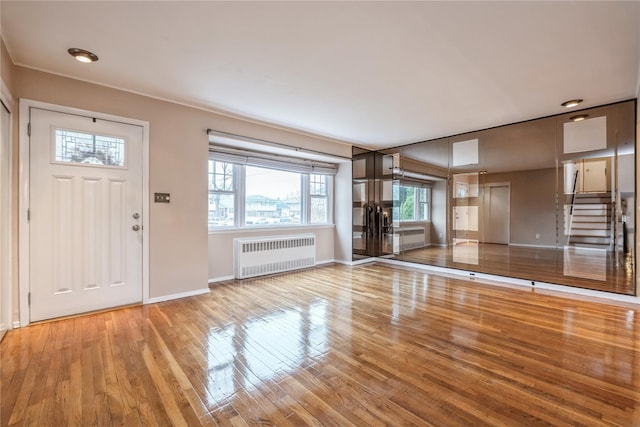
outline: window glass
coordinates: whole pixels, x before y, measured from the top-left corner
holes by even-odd
[[[417,199],[416,214],[417,220],[426,221],[430,220],[430,188],[417,188]]]
[[[310,194],[313,196],[327,196],[327,192],[326,177],[325,175],[311,174],[310,177]]]
[[[430,221],[430,189],[421,187],[405,186],[394,186],[394,196],[394,200],[399,200],[399,208],[395,211],[397,212],[399,221]]]
[[[329,200],[327,188],[328,187],[327,182],[329,178],[324,175],[311,174],[310,177],[310,223],[327,223],[329,219]]]
[[[209,209],[208,222],[210,227],[230,227],[235,225],[234,221],[235,203],[235,183],[234,176],[236,167],[232,164],[228,163],[209,160],[208,168],[209,180]]]
[[[125,167],[125,139],[118,137],[108,136],[85,133],[61,129],[55,129],[55,139],[54,162],[74,163],[81,164],[85,166],[92,165],[118,167]]]
[[[212,191],[233,191],[234,187],[233,182],[233,164],[215,161],[209,161],[209,186]]]
[[[286,224],[301,224],[302,202],[301,194],[302,182],[301,174],[271,169],[246,166],[245,225]]]
[[[267,167],[237,164],[217,160],[212,156],[208,162],[209,205],[208,220],[210,230],[221,228],[229,228],[283,226],[311,224],[328,224],[331,220],[331,188],[333,181],[331,175],[313,174],[289,171]]]

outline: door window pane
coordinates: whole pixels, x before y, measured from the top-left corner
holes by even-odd
[[[92,165],[118,167],[125,167],[125,140],[119,137],[99,135],[79,132],[61,129],[55,129],[55,139],[54,162],[75,163],[86,165]]]

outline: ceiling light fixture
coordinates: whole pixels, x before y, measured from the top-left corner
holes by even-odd
[[[585,120],[585,119],[590,116],[587,114],[581,114],[570,117],[569,120],[576,122],[577,122]]]
[[[583,102],[583,100],[581,99],[575,99],[567,101],[566,101],[561,104],[561,106],[568,108],[570,108],[574,107]]]
[[[84,63],[89,63],[98,61],[98,56],[91,52],[83,49],[77,48],[71,48],[67,51],[71,55],[77,60]]]

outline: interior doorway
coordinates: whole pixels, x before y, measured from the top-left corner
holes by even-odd
[[[10,107],[9,109],[10,102],[0,99],[0,340],[11,327],[11,265],[13,257],[11,255],[11,153],[11,121],[12,117]]]
[[[481,243],[503,244],[508,245],[510,238],[509,234],[510,226],[510,185],[507,183],[491,184],[483,185],[483,207],[482,211],[483,223],[481,238]]]

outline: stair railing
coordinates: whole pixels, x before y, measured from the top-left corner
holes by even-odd
[[[576,170],[574,175],[574,179],[572,193],[570,208],[569,217],[568,233],[567,242],[567,246],[569,246],[572,233],[572,229],[573,215],[575,201],[577,185],[578,177],[579,170]]]

